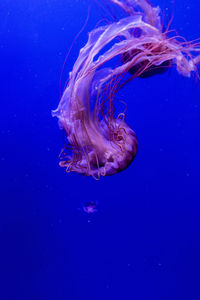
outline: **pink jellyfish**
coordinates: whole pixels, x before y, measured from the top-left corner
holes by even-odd
[[[57,117],[62,128],[65,132],[70,146],[64,148],[60,156],[60,166],[65,167],[67,172],[74,171],[98,179],[102,176],[115,174],[127,168],[136,156],[138,145],[137,138],[134,132],[125,121],[125,111],[115,117],[114,101],[117,91],[128,81],[137,77],[146,77],[162,73],[173,64],[179,73],[184,76],[190,77],[192,73],[196,71],[196,66],[200,59],[200,55],[194,55],[200,51],[200,45],[196,42],[187,42],[179,36],[172,37],[167,30],[163,33],[159,13],[159,7],[153,7],[148,0],[109,0],[124,11],[127,16],[108,25],[97,28],[89,33],[88,43],[80,50],[79,55],[69,76],[69,80],[58,107],[52,114]],[[112,59],[120,57],[118,64],[112,64]],[[123,79],[128,72],[132,75],[128,80]]]
[[[97,210],[98,202],[94,200],[90,201],[87,201],[83,203],[83,211],[89,214],[93,214],[93,213],[97,212]]]

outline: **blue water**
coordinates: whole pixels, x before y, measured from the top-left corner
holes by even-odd
[[[130,167],[122,173],[96,181],[78,174],[66,174],[64,169],[58,167],[58,157],[63,141],[62,133],[58,126],[56,118],[52,118],[51,111],[57,107],[60,95],[59,83],[62,66],[67,52],[75,36],[83,25],[87,16],[91,0],[2,0],[0,4],[0,70],[1,74],[0,91],[1,103],[0,132],[1,136],[0,159],[1,166],[0,197],[0,300],[7,300],[105,300],[109,299],[120,300],[200,300],[200,175],[200,80],[184,78],[173,69],[162,75],[146,79],[138,79],[130,83],[120,92],[119,97],[127,102],[128,108],[126,119],[138,135],[139,146],[138,155]],[[189,40],[200,37],[200,2],[185,0],[175,0],[175,11],[172,27]],[[86,28],[75,43],[67,62],[63,76],[65,81],[77,57],[79,50],[87,40],[87,32],[93,29],[98,19],[102,18],[101,12],[91,5],[90,17]],[[171,0],[155,0],[153,4],[158,4],[163,8],[168,20],[172,7]],[[93,214],[87,214],[83,209],[83,202],[94,201],[98,202],[97,211]]]

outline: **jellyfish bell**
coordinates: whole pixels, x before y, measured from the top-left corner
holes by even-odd
[[[115,115],[115,99],[117,92],[127,83],[126,74],[131,73],[131,79],[138,77],[144,78],[163,73],[172,65],[176,66],[178,73],[184,76],[190,77],[192,73],[196,71],[196,66],[200,61],[200,55],[194,55],[200,51],[199,42],[189,43],[176,37],[168,37],[166,33],[162,32],[158,8],[154,8],[147,0],[109,0],[128,12],[129,16],[104,26],[97,27],[90,32],[86,45],[82,48],[70,74],[68,82],[57,109],[52,114],[57,117],[62,128],[66,134],[69,145],[65,146],[60,156],[60,166],[65,167],[67,172],[76,172],[98,179],[102,176],[115,174],[127,168],[136,156],[138,145],[136,134],[125,121],[125,111]],[[110,62],[117,57],[121,57],[121,63],[114,65]],[[133,35],[133,31],[140,34]],[[110,63],[108,68],[107,63]]]
[[[136,77],[145,78],[152,77],[152,76],[165,73],[169,68],[171,66],[172,62],[171,60],[167,60],[162,62],[158,65],[150,64],[148,58],[147,59],[140,62],[129,69],[128,72]],[[142,50],[138,49],[134,49],[129,52],[126,52],[122,54],[122,61],[125,65],[128,61],[131,61],[136,55],[141,54],[142,54]],[[161,47],[157,47],[153,52],[146,56],[149,56],[150,56],[158,54],[162,52]],[[147,47],[150,46],[152,47],[152,45],[147,45]]]
[[[98,201],[92,200],[90,201],[84,201],[82,207],[84,212],[88,214],[93,214],[97,212]]]

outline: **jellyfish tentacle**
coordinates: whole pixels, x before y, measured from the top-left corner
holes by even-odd
[[[102,176],[115,174],[127,168],[136,156],[138,145],[136,134],[125,121],[125,112],[120,112],[115,118],[115,111],[114,100],[117,93],[127,82],[137,77],[143,78],[164,73],[171,65],[175,65],[178,72],[183,75],[188,77],[196,70],[196,66],[200,61],[200,55],[193,55],[200,51],[198,40],[193,43],[189,43],[177,36],[167,36],[168,32],[162,32],[159,13],[159,8],[154,8],[148,0],[109,0],[114,4],[125,10],[129,16],[107,25],[96,28],[89,33],[87,44],[81,50],[70,74],[67,86],[56,110],[51,115],[58,117],[60,125],[65,132],[72,151],[70,156],[66,147],[59,166],[65,167],[67,172],[73,171],[99,179]],[[119,57],[119,63],[112,66],[111,61]],[[124,77],[128,73],[132,75],[128,78]]]

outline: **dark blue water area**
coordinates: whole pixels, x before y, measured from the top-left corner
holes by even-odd
[[[87,40],[87,34],[106,13],[99,9],[89,0],[34,0],[2,0],[0,4],[0,94],[1,98],[0,123],[1,144],[0,149],[1,178],[0,185],[0,300],[58,300],[95,300],[99,299],[142,300],[167,300],[200,299],[200,159],[200,84],[198,78],[184,78],[173,68],[164,74],[144,79],[137,79],[129,83],[119,92],[118,97],[127,103],[127,112],[126,119],[137,134],[139,145],[137,157],[128,169],[116,175],[103,178],[99,181],[76,174],[66,174],[64,169],[58,167],[58,156],[63,144],[63,136],[56,119],[51,117],[51,110],[57,107],[60,97],[60,80],[61,70],[67,53],[76,35],[84,25],[90,5],[90,16],[87,26],[74,44],[63,73],[62,87],[71,70],[79,52]],[[200,5],[197,1],[175,0],[174,20],[171,26],[189,41],[200,37]],[[162,7],[166,20],[170,19],[173,5],[171,1],[154,0],[154,4]],[[84,203],[97,203],[94,213],[87,213],[83,207]]]

